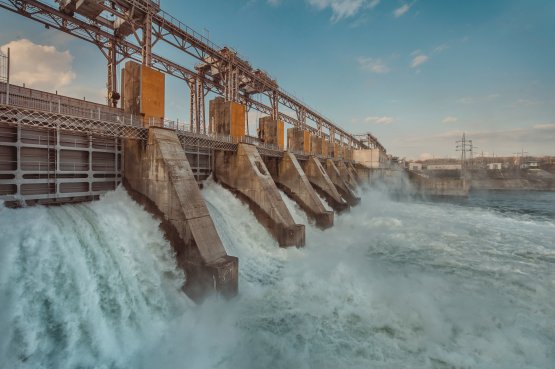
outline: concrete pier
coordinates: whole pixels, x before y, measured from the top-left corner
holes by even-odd
[[[308,161],[303,163],[303,169],[309,181],[318,192],[325,198],[328,203],[335,211],[340,212],[348,208],[348,204],[343,199],[320,162],[315,156],[311,156]]]
[[[254,211],[258,219],[272,234],[277,240],[281,247],[296,246],[305,246],[305,232],[304,225],[296,224],[282,199],[278,189],[255,146],[246,144],[239,144],[236,152],[230,152],[216,151],[215,156],[215,162],[214,175],[215,179],[233,190],[246,200]]]
[[[359,178],[361,184],[364,184],[369,185],[371,182],[371,175],[372,169],[364,165],[357,163],[353,165],[353,168],[356,173],[358,178]]]
[[[128,61],[122,71],[122,106],[127,113],[143,116],[143,124],[146,128],[152,125],[161,126],[164,117],[165,95],[165,75],[158,71],[132,61]]]
[[[277,173],[273,176],[279,187],[283,189],[288,195],[294,199],[307,214],[311,218],[315,220],[316,224],[319,228],[325,229],[333,226],[333,222],[334,216],[333,211],[327,211],[320,198],[315,191],[294,154],[285,151],[284,157],[280,159],[277,168]]]
[[[287,130],[287,144],[288,150],[301,153],[310,153],[310,144],[311,146],[310,132],[299,128],[294,127]]]
[[[344,182],[349,186],[349,188],[353,190],[357,188],[358,184],[356,178],[351,171],[346,162],[345,162],[341,160],[339,162],[338,160],[336,165]]]
[[[351,174],[351,175],[359,186],[364,184],[365,183],[364,178],[361,177],[357,171],[357,170],[352,162],[347,162],[346,165],[348,169],[348,170]]]
[[[280,120],[276,120],[271,118],[270,116],[259,118],[259,129],[258,136],[261,141],[265,143],[270,144],[277,145],[279,149],[284,150],[284,122]]]
[[[325,158],[328,154],[328,141],[323,137],[318,136],[311,133],[310,138],[310,149],[311,154],[324,156]]]
[[[183,149],[174,131],[156,127],[150,127],[146,146],[138,140],[125,140],[125,157],[124,176],[126,185],[132,195],[139,200],[162,219],[162,226],[176,253],[178,265],[185,269],[187,278],[184,288],[185,292],[196,301],[201,301],[205,295],[213,291],[228,297],[236,296],[238,288],[238,258],[227,255],[216,230]]]
[[[228,135],[234,137],[240,137],[245,136],[246,130],[246,126],[245,119],[246,109],[245,105],[230,101],[226,101],[221,97],[217,97],[209,102],[209,132],[222,135]]]
[[[340,173],[335,164],[333,160],[327,158],[326,163],[326,171],[333,184],[335,185],[338,191],[345,200],[350,206],[355,206],[360,202],[360,198],[357,198],[342,178]]]

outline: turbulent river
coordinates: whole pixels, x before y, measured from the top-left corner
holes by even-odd
[[[307,224],[305,249],[280,249],[244,204],[210,180],[202,191],[227,252],[240,258],[240,294],[230,302],[214,297],[197,307],[180,290],[185,275],[176,268],[171,248],[165,240],[155,221],[120,188],[94,203],[56,207],[36,207],[13,210],[0,206],[0,369],[31,368],[146,368],[539,368],[555,368],[555,193],[502,193],[474,194],[466,201],[427,201],[406,196],[393,198],[381,190],[361,192],[362,204],[335,218],[335,227],[323,232]],[[307,223],[306,217],[291,200],[285,199],[298,223]]]

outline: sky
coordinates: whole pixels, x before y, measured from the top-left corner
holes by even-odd
[[[233,47],[256,68],[265,69],[287,91],[292,93],[348,131],[359,134],[369,132],[377,136],[390,154],[411,159],[425,159],[433,157],[457,157],[456,142],[464,131],[475,146],[475,155],[508,156],[524,150],[530,155],[555,155],[555,1],[551,0],[253,0],[161,0],[162,8],[219,45]],[[105,101],[106,61],[94,46],[0,9],[0,48],[10,47],[14,63],[12,80],[30,87],[47,90],[100,102]],[[166,77],[166,118],[188,121],[188,89],[182,80]],[[189,66],[194,65],[178,51],[158,44],[153,51]],[[250,122],[262,115],[252,112]]]

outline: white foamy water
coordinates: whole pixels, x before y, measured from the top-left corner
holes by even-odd
[[[362,204],[336,218],[334,227],[323,232],[307,224],[305,249],[280,249],[244,204],[211,180],[202,191],[227,252],[240,258],[240,295],[230,302],[214,297],[201,306],[193,306],[178,290],[183,277],[176,269],[169,248],[151,217],[138,208],[120,189],[96,204],[0,211],[2,242],[0,250],[0,329],[10,334],[0,337],[1,368],[365,368],[554,368],[555,356],[555,220],[444,203],[396,202],[380,191],[361,193]],[[306,216],[291,200],[284,198],[296,221],[306,224]]]
[[[144,345],[145,334],[156,336],[165,329],[167,321],[191,304],[179,291],[184,279],[183,273],[176,268],[172,251],[152,217],[130,199],[123,189],[118,189],[100,201],[88,204],[53,207],[35,207],[15,210],[0,208],[0,360],[0,368],[126,368],[128,360]]]

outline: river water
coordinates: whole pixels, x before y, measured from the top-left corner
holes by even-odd
[[[185,277],[175,266],[170,247],[159,230],[157,223],[120,188],[94,203],[56,207],[37,207],[14,210],[0,207],[0,369],[29,368],[434,368],[555,368],[555,193],[473,193],[468,200],[434,201],[394,196],[375,189],[361,193],[362,204],[335,218],[335,227],[323,232],[307,224],[305,249],[280,249],[244,204],[210,180],[202,190],[218,231],[229,254],[240,257],[240,294],[232,302],[213,297],[198,307],[179,291]],[[298,223],[307,223],[306,217],[291,200],[285,199]]]

